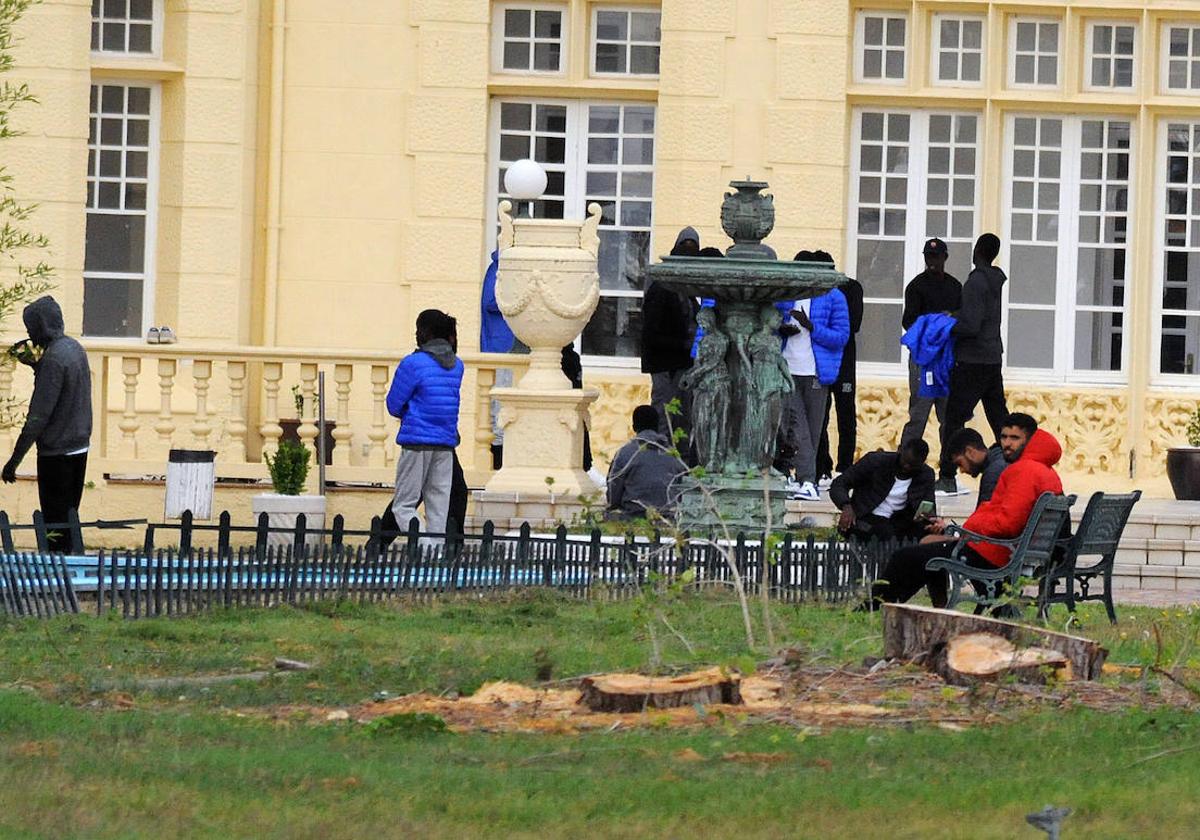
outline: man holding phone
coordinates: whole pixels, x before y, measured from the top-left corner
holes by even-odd
[[[923,439],[916,438],[904,443],[897,452],[875,451],[866,455],[834,480],[830,488],[830,498],[841,511],[837,527],[842,534],[862,539],[916,538],[926,534],[926,523],[935,517],[935,474],[926,463],[930,449]]]

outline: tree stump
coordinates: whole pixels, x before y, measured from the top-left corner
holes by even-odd
[[[1019,646],[1037,646],[1061,653],[1070,662],[1072,679],[1091,680],[1099,678],[1107,652],[1102,646],[1088,639],[992,618],[972,615],[955,611],[902,604],[884,604],[883,611],[885,657],[907,661],[922,660],[930,667],[953,637],[973,633],[986,633],[1002,637]]]
[[[1070,679],[1070,664],[1066,656],[1056,651],[1038,647],[1019,649],[1008,639],[989,633],[970,633],[952,637],[931,663],[933,670],[953,685],[969,685],[984,681],[994,681],[1003,677],[1012,677],[1023,682],[1045,683],[1051,673]]]
[[[716,667],[676,677],[652,677],[635,674],[608,674],[585,678],[581,683],[581,703],[596,712],[639,712],[645,709],[660,709],[690,706],[696,704],[741,704],[740,675]]]

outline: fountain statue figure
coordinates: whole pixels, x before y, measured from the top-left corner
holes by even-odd
[[[783,527],[786,495],[783,479],[769,472],[785,396],[794,389],[778,333],[781,317],[774,303],[819,296],[846,279],[827,264],[776,261],[773,250],[760,241],[772,231],[776,212],[772,195],[764,195],[765,181],[731,181],[734,191],[725,196],[721,213],[722,227],[734,242],[722,260],[690,256],[667,256],[649,269],[650,278],[684,295],[715,299],[715,306],[698,315],[705,332],[694,366],[682,385],[693,393],[692,427],[699,469],[685,480],[679,506],[680,524],[693,530],[714,527],[761,528],[768,519],[775,527]]]

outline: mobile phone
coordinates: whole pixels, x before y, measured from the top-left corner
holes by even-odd
[[[929,518],[933,515],[935,508],[934,503],[925,499],[924,501],[920,502],[915,513],[917,518]]]

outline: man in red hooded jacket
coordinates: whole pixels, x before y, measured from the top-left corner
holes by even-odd
[[[1046,431],[1038,429],[1036,420],[1027,414],[1013,412],[1005,418],[1001,426],[1000,445],[1010,465],[1003,471],[990,500],[980,505],[963,524],[964,529],[996,539],[1013,539],[1023,531],[1037,499],[1045,492],[1063,494],[1061,479],[1053,468],[1061,458],[1062,450],[1058,441]],[[897,550],[888,561],[880,582],[873,584],[871,598],[863,604],[863,609],[876,609],[880,602],[905,602],[926,585],[934,607],[944,607],[948,600],[947,575],[942,571],[927,572],[925,566],[930,559],[947,556],[948,547],[945,543],[955,539],[937,534],[925,538],[921,544]],[[969,564],[980,568],[1004,566],[1011,552],[1003,546],[974,542],[966,545],[959,556]],[[939,520],[931,525],[931,530],[940,531],[945,525]]]

